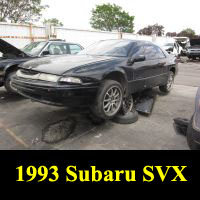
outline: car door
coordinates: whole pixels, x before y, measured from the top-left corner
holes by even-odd
[[[165,64],[166,66],[166,57],[162,50],[158,46],[151,44],[147,45],[145,45],[145,53],[146,62],[148,62],[148,67],[146,67],[142,73],[144,78],[145,78],[145,86],[146,88],[150,88],[154,87],[158,85],[163,82],[163,77],[165,74],[166,69]]]
[[[145,81],[147,77],[148,73],[147,75],[146,71],[151,68],[151,62],[145,60],[143,61],[135,62],[129,67],[133,70],[132,77],[133,78],[131,78],[129,74],[129,76],[131,79],[130,82],[130,89],[128,89],[132,92],[130,93],[134,93],[142,90],[146,88],[146,84]],[[145,54],[145,49],[144,45],[140,44],[137,44],[133,49],[130,55],[133,59],[136,58],[138,58],[140,56],[144,56]]]

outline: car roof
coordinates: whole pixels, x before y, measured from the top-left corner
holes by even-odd
[[[46,42],[53,43],[58,43],[56,42],[62,43],[73,44],[80,45],[78,43],[68,42],[67,42],[63,40],[49,40]]]
[[[149,41],[141,40],[133,39],[135,40],[131,39],[108,39],[106,40],[99,40],[102,41],[113,41],[111,40],[116,41],[127,41],[139,43],[142,43],[145,44],[143,43],[148,44],[154,45],[155,44]]]
[[[36,42],[44,42],[55,43],[59,42],[60,43],[75,44],[81,46],[80,44],[71,42],[66,42],[65,40],[61,40],[57,39],[59,40],[48,40],[44,41],[46,40],[38,41],[33,41]]]

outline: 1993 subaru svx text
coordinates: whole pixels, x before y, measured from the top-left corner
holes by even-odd
[[[21,65],[15,76],[12,79],[12,87],[20,94],[33,100],[43,103],[58,106],[74,107],[79,106],[85,106],[90,108],[95,115],[103,119],[109,119],[113,117],[118,113],[122,106],[123,98],[129,95],[151,87],[159,86],[161,91],[167,93],[173,88],[174,78],[178,71],[176,58],[168,53],[164,50],[150,42],[133,40],[104,40],[96,43],[75,55],[43,58],[27,62]]]

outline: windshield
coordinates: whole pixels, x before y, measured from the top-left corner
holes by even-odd
[[[91,55],[106,56],[123,57],[127,57],[132,47],[134,42],[129,41],[115,40],[109,40],[105,41],[101,41],[94,44],[85,49],[78,53],[80,55]]]
[[[47,42],[34,42],[26,46],[22,49],[22,51],[33,56],[38,56],[43,48],[46,46]]]

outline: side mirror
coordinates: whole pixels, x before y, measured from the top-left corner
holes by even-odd
[[[140,55],[138,56],[134,58],[133,57],[133,62],[141,62],[146,60],[144,59],[146,59],[144,55]]]
[[[131,65],[136,62],[141,62],[146,60],[146,57],[144,55],[140,55],[138,56],[134,56],[128,61],[128,65]]]
[[[42,54],[43,56],[50,55],[50,53],[47,49],[45,52],[44,50]]]

